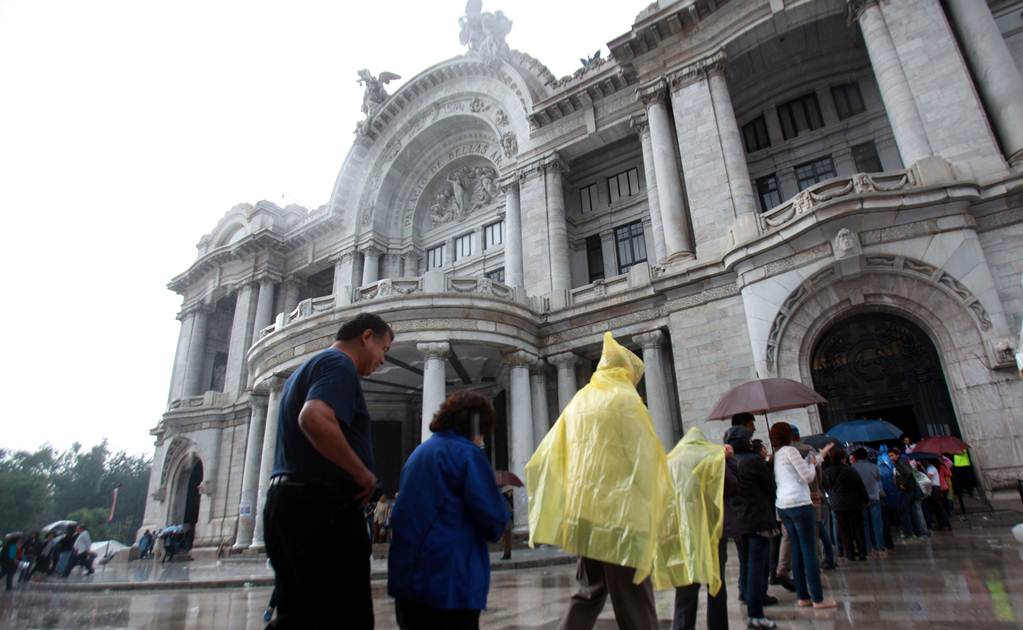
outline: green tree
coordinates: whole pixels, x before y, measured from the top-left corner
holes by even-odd
[[[49,475],[54,463],[53,450],[46,445],[34,453],[23,451],[12,452],[5,449],[0,449],[0,526],[0,532],[27,531],[37,528],[39,523],[50,514],[52,503],[52,491]]]

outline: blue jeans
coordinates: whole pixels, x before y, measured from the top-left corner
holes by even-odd
[[[880,502],[876,500],[871,500],[864,512],[864,528],[865,536],[869,549],[875,551],[881,551],[885,549],[882,512]]]
[[[816,550],[816,521],[812,505],[777,510],[788,533],[792,549],[792,558],[793,574],[798,600],[824,601],[820,577],[820,570]]]
[[[763,617],[763,595],[766,591],[766,584],[770,552],[770,539],[754,534],[743,534],[741,546],[745,561],[740,563],[745,572],[745,581],[743,594],[747,607],[748,617],[753,618]]]

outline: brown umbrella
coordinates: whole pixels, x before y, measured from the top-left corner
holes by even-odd
[[[770,378],[746,382],[726,392],[711,409],[707,419],[728,419],[738,413],[765,414],[769,412],[800,408],[819,403],[826,403],[826,400],[810,388],[794,380],[781,378]]]
[[[497,485],[501,487],[508,486],[523,487],[524,485],[522,481],[513,473],[509,471],[496,471],[495,474]]]
[[[944,453],[960,453],[969,448],[969,445],[959,439],[952,436],[932,436],[923,439],[917,443],[914,448],[914,452],[941,454]]]

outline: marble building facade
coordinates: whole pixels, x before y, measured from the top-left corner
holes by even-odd
[[[720,394],[748,379],[782,376],[815,386],[830,404],[771,416],[798,424],[806,435],[855,417],[885,417],[917,436],[954,432],[973,446],[974,464],[986,492],[1006,491],[1023,472],[1023,388],[1014,365],[1023,306],[1023,16],[1023,2],[971,0],[660,0],[641,10],[632,26],[572,75],[558,79],[539,61],[506,45],[511,22],[502,12],[468,13],[459,20],[466,53],[423,70],[389,95],[390,73],[359,72],[366,87],[364,113],[327,205],[313,210],[264,202],[237,205],[199,242],[197,260],[168,285],[184,299],[167,411],[153,431],[156,447],[144,528],[193,521],[198,544],[262,550],[261,509],[273,456],[280,389],[289,372],[330,343],[340,324],[359,311],[379,312],[397,332],[386,366],[363,383],[373,418],[378,475],[393,494],[401,464],[426,433],[429,419],[448,392],[465,387],[493,397],[499,426],[487,448],[496,468],[520,473],[532,450],[595,365],[602,331],[609,330],[644,358],[647,373],[640,385],[659,435],[669,449],[694,424],[717,436],[726,425],[704,419]],[[525,495],[516,496],[516,525],[522,528]]]

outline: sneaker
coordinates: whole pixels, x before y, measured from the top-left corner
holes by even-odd
[[[763,598],[762,605],[764,607],[773,606],[778,604],[779,600],[775,597],[768,595]]]
[[[777,628],[777,624],[772,620],[765,617],[761,617],[757,618],[750,618],[747,625],[747,629],[765,629],[772,630]]]
[[[792,580],[786,575],[782,574],[773,576],[770,580],[769,583],[773,585],[779,585],[789,592],[795,592],[796,588]]]
[[[268,623],[271,621],[273,614],[273,609],[269,608],[268,608],[264,611],[263,616],[263,620]]]

